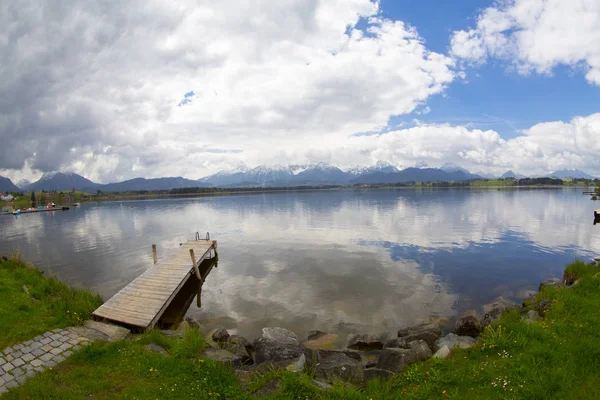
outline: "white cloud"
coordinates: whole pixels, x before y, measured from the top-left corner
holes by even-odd
[[[378,2],[367,0],[214,1],[201,3],[183,0],[170,2],[146,1],[119,3],[72,2],[61,7],[37,1],[0,4],[0,56],[4,63],[0,73],[0,139],[4,144],[0,152],[0,168],[15,176],[25,163],[33,170],[69,169],[103,182],[137,176],[158,176],[181,175],[194,178],[240,162],[253,163],[266,158],[299,158],[295,149],[310,142],[314,156],[331,151],[353,133],[377,130],[386,125],[390,116],[409,113],[454,80],[453,58],[428,51],[415,29],[401,22],[380,18]],[[366,32],[355,28],[360,18],[369,21]],[[195,94],[183,105],[182,100],[191,90]],[[242,153],[218,152],[242,149]]]
[[[498,3],[494,6],[484,10],[478,15],[476,28],[454,32],[451,41],[451,51],[453,55],[474,63],[483,63],[489,56],[509,60],[519,72],[525,74],[533,72],[548,75],[557,65],[567,65],[572,67],[585,66],[587,81],[600,86],[600,2],[596,0],[506,0]]]

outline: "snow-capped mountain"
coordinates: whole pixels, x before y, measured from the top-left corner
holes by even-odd
[[[27,187],[31,185],[31,183],[30,181],[25,179],[21,179],[16,185],[18,187],[22,190],[26,190],[27,188]]]
[[[517,172],[513,172],[512,170],[509,170],[503,174],[500,178],[503,179],[510,178],[517,179],[521,179],[525,177],[525,176]]]
[[[41,178],[27,187],[27,191],[39,191],[43,190],[48,191],[69,191],[73,189],[78,190],[84,190],[89,191],[99,185],[77,174],[70,172],[66,173],[58,172],[49,172],[43,174]]]
[[[358,166],[354,166],[349,168],[344,171],[353,176],[357,176],[363,174],[376,172],[393,173],[401,171],[397,167],[390,163],[385,161],[378,161],[375,165],[367,167]]]
[[[486,173],[482,171],[477,171],[479,172],[475,172],[475,175],[477,175],[483,178],[488,179],[496,179],[497,177],[496,175],[488,173]]]
[[[445,163],[444,165],[439,168],[440,169],[443,171],[448,172],[453,172],[460,171],[469,174],[470,172],[464,168],[461,167],[455,164],[449,163]]]

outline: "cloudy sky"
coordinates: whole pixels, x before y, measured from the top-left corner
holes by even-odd
[[[21,0],[0,3],[0,173],[13,179],[33,179],[50,170],[73,171],[103,183],[135,177],[181,176],[196,179],[220,170],[245,165],[327,162],[342,167],[388,161],[401,167],[423,162],[436,167],[449,161],[475,171],[502,173],[509,168],[528,175],[575,167],[600,176],[600,1],[592,0],[411,1],[407,0],[253,0],[54,2]]]

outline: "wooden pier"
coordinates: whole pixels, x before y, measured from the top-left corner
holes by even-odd
[[[181,244],[177,252],[162,262],[157,261],[156,248],[153,244],[154,265],[97,309],[92,314],[95,320],[109,322],[124,326],[134,331],[145,331],[150,330],[154,327],[177,294],[189,279],[194,275],[202,285],[206,274],[202,275],[199,268],[203,261],[212,258],[213,251],[217,258],[217,242],[210,239],[207,233],[207,240],[201,239],[196,233],[196,240],[189,241]]]
[[[61,207],[47,208],[40,209],[24,210],[20,210],[20,214],[40,213],[44,212],[61,211],[67,211],[71,208],[67,206],[59,206]],[[10,212],[1,212],[0,215],[14,215],[12,211],[8,211]]]

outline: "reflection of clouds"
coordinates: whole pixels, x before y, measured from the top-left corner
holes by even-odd
[[[117,202],[98,204],[86,203],[80,208],[63,213],[27,215],[0,218],[0,253],[16,246],[22,248],[26,256],[43,267],[48,266],[69,281],[87,285],[107,298],[138,276],[152,261],[150,246],[157,243],[159,260],[178,248],[179,243],[208,231],[219,241],[220,265],[210,275],[203,291],[203,309],[189,311],[208,320],[211,315],[220,320],[235,319],[242,332],[253,332],[262,325],[277,324],[291,327],[300,333],[312,328],[334,327],[342,323],[394,328],[432,315],[448,316],[463,308],[501,294],[516,295],[559,270],[574,257],[600,251],[600,229],[591,225],[592,203],[577,190],[480,190],[394,190],[360,191],[345,191],[289,193]]]

